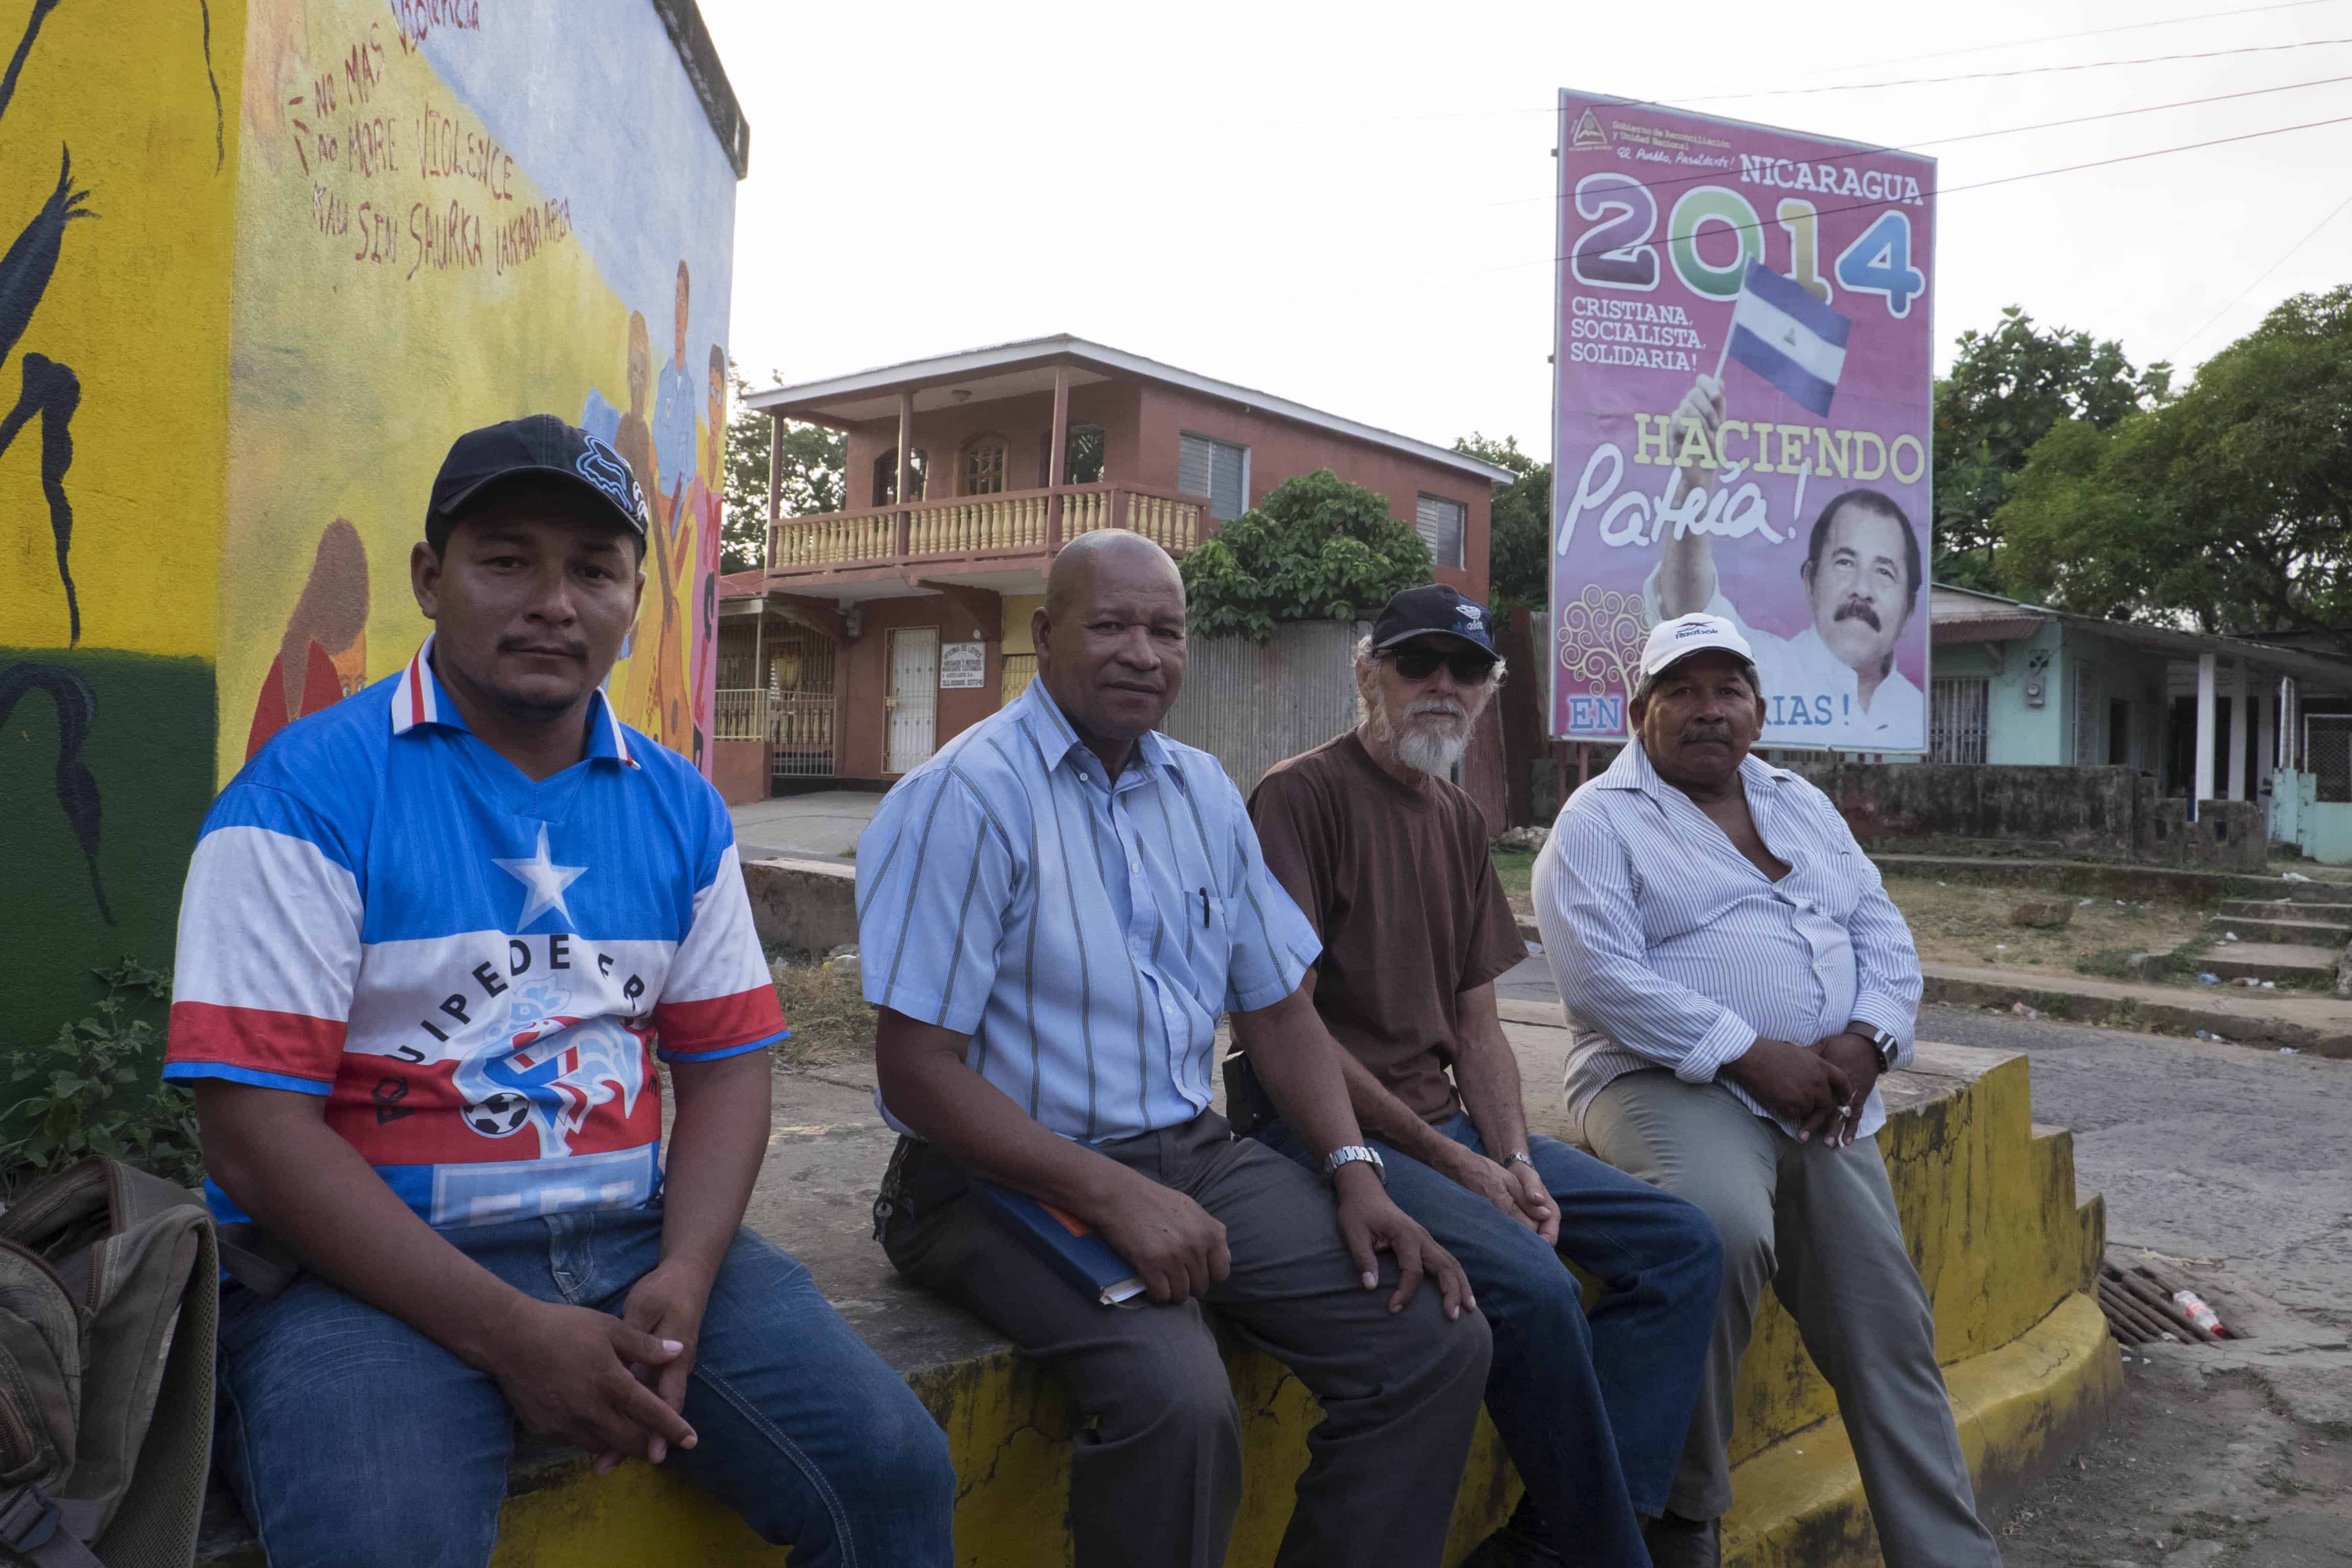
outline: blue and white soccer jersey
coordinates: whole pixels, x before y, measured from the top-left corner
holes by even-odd
[[[282,731],[232,779],[205,819],[184,893],[166,1079],[217,1078],[326,1096],[326,1119],[429,1224],[457,1226],[646,1202],[658,1184],[659,1091],[652,1059],[698,1062],[762,1049],[786,1033],[753,923],[723,802],[688,761],[620,725],[601,694],[593,698],[587,758],[536,784],[470,733],[428,666],[429,641],[403,672]],[[208,1193],[222,1219],[244,1218],[215,1186]]]

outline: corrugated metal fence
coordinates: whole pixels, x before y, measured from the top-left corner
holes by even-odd
[[[1357,698],[1352,672],[1352,651],[1370,624],[1318,622],[1282,624],[1263,647],[1236,635],[1195,639],[1190,646],[1183,688],[1161,727],[1170,737],[1215,755],[1245,795],[1272,764],[1330,740],[1357,723]]]

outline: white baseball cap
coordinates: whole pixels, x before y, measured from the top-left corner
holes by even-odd
[[[1659,622],[1650,631],[1640,660],[1640,676],[1645,682],[1682,660],[1702,651],[1717,650],[1728,652],[1750,665],[1755,663],[1753,650],[1728,619],[1704,613],[1691,613]]]

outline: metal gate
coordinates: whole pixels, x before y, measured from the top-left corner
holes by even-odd
[[[813,630],[787,623],[782,626],[766,644],[769,682],[769,737],[772,747],[772,779],[831,778],[835,774],[835,646],[830,639]]]
[[[1930,692],[1930,760],[1935,763],[1980,765],[1987,761],[1989,682],[1983,678],[1933,678]]]
[[[2352,803],[2352,715],[2306,715],[2305,770],[2315,779],[2315,803]]]

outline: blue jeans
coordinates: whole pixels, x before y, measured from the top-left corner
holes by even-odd
[[[1639,1516],[1663,1512],[1696,1403],[1721,1286],[1721,1245],[1699,1208],[1556,1140],[1533,1135],[1528,1145],[1538,1176],[1561,1211],[1557,1256],[1527,1227],[1433,1168],[1383,1144],[1389,1196],[1463,1264],[1491,1329],[1495,1351],[1486,1396],[1488,1414],[1555,1540],[1580,1562],[1646,1567]],[[1309,1155],[1288,1126],[1276,1119],[1254,1135],[1305,1164]],[[1433,1130],[1475,1152],[1486,1152],[1470,1117],[1460,1113]],[[1563,1256],[1601,1281],[1602,1292],[1589,1317]]]
[[[495,1381],[402,1322],[308,1274],[274,1300],[228,1286],[220,1309],[217,1455],[275,1568],[481,1568],[491,1556],[514,1439],[514,1418]],[[920,1402],[817,1291],[805,1267],[747,1230],[740,1232],[711,1291],[684,1408],[699,1443],[666,1459],[737,1512],[768,1542],[794,1544],[795,1568],[949,1568],[955,1481],[942,1433]],[[532,1298],[619,1312],[630,1287],[659,1260],[661,1210],[653,1207],[581,1212],[441,1232],[475,1261]]]

